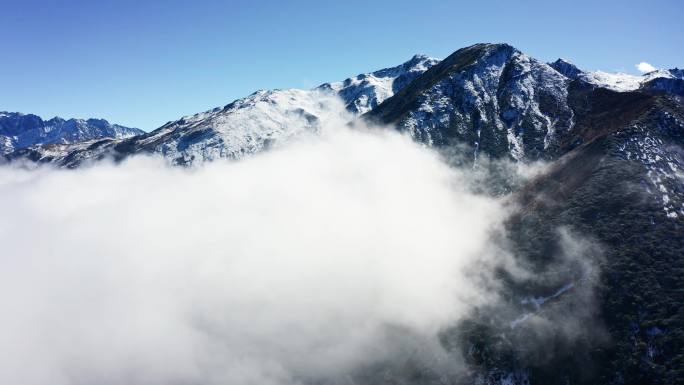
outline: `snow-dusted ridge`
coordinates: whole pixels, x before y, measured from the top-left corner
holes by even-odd
[[[457,51],[438,64],[417,83],[412,83],[401,99],[393,98],[367,114],[369,120],[387,124],[391,124],[408,133],[417,140],[431,146],[446,146],[463,143],[473,148],[474,158],[481,152],[497,157],[508,156],[514,160],[535,159],[555,144],[560,133],[566,132],[573,126],[573,113],[567,102],[569,79],[547,64],[539,61],[506,44],[478,44]]]
[[[0,115],[0,154],[6,154],[16,150],[36,145],[69,144],[103,138],[123,139],[142,134],[145,131],[110,123],[103,119],[66,119],[55,117],[46,121],[35,115],[2,111]]]
[[[260,90],[244,98],[238,99],[223,107],[218,107],[168,123],[156,130],[131,139],[111,141],[103,145],[88,146],[86,151],[82,146],[73,146],[74,154],[69,154],[68,147],[61,146],[59,150],[36,147],[32,148],[31,158],[71,166],[88,159],[103,157],[112,152],[135,153],[143,152],[161,154],[175,164],[186,165],[223,158],[238,159],[286,142],[305,132],[316,132],[330,123],[344,125],[360,114],[378,105],[439,61],[424,55],[415,55],[408,61],[398,66],[356,76],[339,82],[323,84],[310,90],[290,89]],[[68,156],[64,153],[71,155],[68,159],[69,164],[64,164]]]
[[[416,102],[419,107],[407,112],[401,122],[392,122],[426,144],[439,146],[456,140],[473,146],[476,158],[480,150],[489,151],[489,155],[510,157],[517,160],[538,159],[558,145],[559,138],[574,127],[576,117],[568,104],[568,87],[572,81],[579,80],[592,85],[622,92],[640,89],[647,86],[656,91],[684,90],[682,69],[659,70],[640,76],[602,72],[585,72],[563,58],[547,64],[530,57],[507,44],[478,44],[462,50],[475,50],[479,56],[472,64],[435,81],[430,90],[420,94]],[[343,124],[362,114],[372,113],[395,95],[442,61],[425,55],[415,55],[410,60],[397,66],[354,76],[341,81],[323,84],[310,90],[290,89],[261,90],[222,107],[218,107],[168,123],[154,131],[131,139],[122,134],[108,135],[114,140],[92,146],[60,146],[58,154],[66,153],[71,156],[56,156],[55,151],[34,146],[30,149],[31,158],[73,167],[83,160],[114,154],[118,157],[138,153],[154,153],[162,155],[173,163],[186,165],[223,158],[238,159],[288,141],[304,132],[316,132],[333,117]],[[18,148],[11,139],[0,135],[0,148],[6,153]],[[72,141],[47,141],[36,144],[64,144]],[[25,151],[14,155],[15,159],[26,155]],[[80,140],[92,140],[91,135]]]
[[[345,124],[358,114],[367,111],[391,96],[402,87],[439,61],[424,55],[416,55],[408,61],[398,66],[360,75],[335,83],[327,83],[310,90],[290,89],[260,90],[244,98],[239,99],[223,107],[219,107],[197,114],[184,117],[177,121],[168,123],[150,134],[140,138],[136,144],[152,152],[159,153],[179,164],[188,164],[221,158],[236,159],[288,141],[304,132],[316,132],[329,123]]]
[[[222,158],[238,159],[269,147],[281,144],[304,132],[316,132],[329,123],[338,122],[346,123],[349,119],[341,100],[331,93],[315,90],[286,89],[282,90],[258,91],[247,97],[236,101],[224,107],[186,117],[166,125],[150,134],[139,139],[136,144],[161,154],[179,164],[189,164],[199,160],[204,161]]]
[[[554,62],[548,64],[565,76],[572,79],[580,79],[595,86],[604,88],[619,92],[625,92],[639,90],[647,83],[655,79],[675,79],[684,80],[684,71],[677,68],[667,70],[663,69],[659,69],[640,75],[636,75],[618,72],[592,71],[583,71],[570,62],[564,59],[559,59]]]

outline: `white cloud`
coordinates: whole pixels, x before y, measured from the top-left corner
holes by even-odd
[[[656,68],[650,64],[646,62],[641,62],[635,65],[635,66],[638,70],[639,71],[643,73],[648,73],[656,70]]]
[[[489,299],[490,293],[480,288],[464,270],[486,256],[489,232],[500,225],[505,212],[497,200],[474,195],[465,189],[467,175],[446,166],[436,154],[395,133],[355,131],[342,127],[328,127],[323,134],[237,163],[216,162],[194,169],[169,168],[155,158],[134,158],[120,165],[104,164],[73,171],[41,169],[31,171],[7,167],[0,168],[0,300],[4,310],[0,322],[0,343],[7,354],[0,363],[0,383],[25,385],[202,383],[207,384],[293,384],[338,376],[362,365],[389,358],[401,341],[387,338],[388,325],[417,337],[437,356],[443,353],[434,339],[436,331],[468,314],[471,307]]]

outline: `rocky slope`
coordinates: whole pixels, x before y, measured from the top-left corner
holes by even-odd
[[[479,44],[454,53],[363,117],[369,121],[392,124],[422,142],[453,154],[452,148],[468,151],[477,166],[477,158],[524,161],[544,159],[550,169],[515,191],[509,197],[519,208],[508,222],[504,243],[513,249],[517,260],[537,273],[524,280],[503,276],[502,302],[479,310],[476,315],[442,334],[443,345],[467,359],[470,375],[455,382],[489,384],[676,384],[684,377],[684,311],[684,263],[681,252],[684,247],[684,101],[677,90],[677,69],[646,74],[628,86],[615,87],[616,81],[607,82],[562,60],[548,65],[535,60],[506,45]],[[423,383],[443,383],[439,373],[418,368]],[[583,240],[568,242],[569,234],[579,234]]]
[[[56,117],[46,121],[35,115],[12,112],[0,112],[0,154],[7,154],[14,151],[36,145],[63,144],[76,143],[101,138],[121,139],[143,134],[144,131],[115,124],[111,124],[103,119],[72,119],[66,120]]]
[[[677,384],[684,374],[684,313],[680,305],[683,301],[684,263],[680,254],[684,245],[684,180],[682,176],[684,136],[684,106],[678,97],[627,92],[622,93],[576,85],[581,89],[571,90],[571,105],[578,115],[575,134],[569,137],[579,141],[553,162],[550,169],[512,196],[521,208],[508,222],[509,240],[519,260],[528,262],[540,269],[540,274],[527,282],[512,282],[506,286],[511,303],[520,303],[515,328],[509,319],[500,317],[502,307],[488,308],[449,335],[474,348],[469,357],[478,378],[492,384],[512,383],[559,384]],[[584,236],[585,241],[574,246],[586,267],[575,270],[558,268],[557,256],[563,252],[564,235],[559,229]],[[554,296],[553,301],[536,308],[525,309],[524,299]]]

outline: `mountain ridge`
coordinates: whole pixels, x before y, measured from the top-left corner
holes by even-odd
[[[71,144],[95,139],[108,137],[120,139],[143,134],[142,130],[109,123],[107,120],[94,118],[84,119],[73,118],[67,119],[56,117],[46,120],[34,114],[26,114],[15,112],[0,111],[0,154],[7,154],[14,151],[37,145],[62,144]]]
[[[395,85],[408,83],[438,61],[425,55],[414,55],[410,60],[397,66],[359,75],[339,82],[323,84],[310,90],[287,89],[261,90],[225,105],[169,122],[154,131],[124,140],[105,140],[71,146],[33,147],[21,150],[9,155],[8,159],[23,159],[69,167],[76,167],[83,162],[110,157],[118,160],[135,153],[156,153],[166,157],[172,164],[186,165],[223,158],[238,159],[286,141],[301,131],[291,132],[291,128],[300,127],[309,132],[319,130],[323,121],[329,118],[332,106],[338,103],[332,98],[341,97],[343,108],[334,107],[334,113],[340,114],[366,111],[394,93]]]
[[[507,57],[506,63],[493,64],[484,69],[507,76],[499,86],[499,78],[489,75],[491,86],[481,83],[486,73],[474,73],[455,89],[460,93],[461,104],[441,103],[436,99],[449,100],[450,87],[455,86],[448,82],[426,102],[425,112],[417,108],[398,126],[418,140],[428,144],[447,145],[451,142],[466,143],[473,148],[473,159],[482,150],[496,157],[507,156],[518,161],[544,159],[558,155],[552,153],[563,136],[573,125],[572,109],[567,105],[567,89],[574,79],[595,87],[624,92],[635,91],[684,95],[684,80],[679,79],[681,69],[659,70],[641,77],[628,74],[629,87],[615,86],[623,81],[618,75],[596,72],[587,72],[562,59],[552,63],[544,63],[528,56],[507,43],[479,43],[456,51],[445,60],[467,60],[465,55],[494,50]],[[96,142],[93,147],[83,145],[43,147],[33,146],[5,156],[10,160],[23,158],[75,168],[82,162],[109,157],[120,160],[133,153],[157,153],[167,158],[173,164],[188,165],[220,158],[239,159],[274,145],[279,145],[294,137],[287,127],[293,116],[301,115],[297,125],[307,126],[314,131],[319,124],[314,118],[327,113],[317,106],[316,99],[324,99],[328,93],[340,97],[351,116],[360,115],[373,122],[396,124],[392,116],[384,116],[393,108],[398,111],[396,104],[416,103],[408,94],[410,90],[427,86],[428,79],[440,79],[441,75],[429,69],[448,67],[444,62],[419,53],[400,65],[351,77],[339,82],[325,83],[310,90],[262,90],[228,104],[169,122],[155,130],[131,139]],[[268,114],[246,111],[260,109],[257,104],[274,106]],[[287,98],[295,101],[279,107],[277,102]],[[447,121],[452,122],[448,130],[431,128],[445,126]],[[251,123],[266,115],[271,116],[266,121]],[[252,118],[241,121],[238,113]],[[497,96],[500,90],[507,95]],[[479,116],[472,115],[474,109]]]

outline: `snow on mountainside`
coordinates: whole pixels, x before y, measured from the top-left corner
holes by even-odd
[[[311,90],[288,89],[282,90],[258,91],[227,105],[169,122],[155,131],[126,140],[108,141],[97,141],[86,146],[65,146],[49,149],[38,146],[13,154],[12,158],[23,157],[45,162],[52,162],[65,166],[74,166],[83,161],[111,155],[119,157],[137,153],[155,153],[163,155],[173,163],[185,165],[222,158],[237,159],[283,143],[303,132],[316,132],[327,122],[337,120],[341,125],[351,121],[355,115],[366,111],[382,102],[439,61],[424,55],[416,55],[408,61],[398,66],[360,75],[335,83],[326,83]]]
[[[413,80],[418,76],[440,61],[425,55],[415,55],[412,59],[398,66],[380,70],[366,74],[361,74],[343,81],[323,84],[316,89],[329,90],[340,96],[345,102],[347,109],[352,112],[362,114],[374,108]]]
[[[481,150],[495,157],[508,155],[517,160],[540,158],[545,151],[556,144],[558,134],[570,130],[573,124],[573,112],[567,104],[568,87],[570,80],[547,64],[531,58],[508,44],[479,44],[457,51],[425,73],[419,80],[406,87],[395,96],[367,114],[371,121],[396,125],[400,130],[404,130],[417,140],[433,146],[442,146],[460,143],[468,144],[473,148],[475,158]]]
[[[559,59],[554,62],[548,64],[565,76],[572,79],[579,79],[592,85],[620,92],[634,91],[643,88],[647,83],[656,79],[661,79],[684,80],[684,71],[677,68],[668,70],[660,69],[640,75],[642,76],[623,73],[615,73],[600,71],[587,72],[581,70],[573,64],[563,59]]]
[[[398,129],[408,132],[413,138],[428,145],[437,147],[465,144],[472,148],[474,160],[482,152],[495,157],[508,157],[517,161],[552,159],[559,155],[560,147],[569,145],[576,134],[577,108],[584,108],[570,100],[570,90],[585,87],[625,92],[637,90],[652,93],[684,95],[684,81],[675,77],[679,70],[659,70],[640,76],[594,72],[585,72],[563,59],[547,64],[532,58],[507,44],[477,44],[457,51],[430,69],[395,95],[364,115],[369,121],[396,125]]]
[[[327,122],[337,120],[342,124],[352,120],[353,114],[366,111],[393,95],[396,91],[439,61],[423,55],[416,55],[407,62],[395,67],[357,76],[341,82],[324,84],[311,90],[288,89],[282,90],[258,91],[247,97],[235,101],[222,108],[217,108],[169,123],[134,142],[137,147],[146,151],[162,154],[178,165],[221,158],[238,159],[266,148],[286,142],[302,132],[316,132]]]
[[[174,164],[185,165],[222,158],[237,159],[282,144],[306,132],[318,132],[329,122],[344,124],[361,113],[369,121],[395,125],[426,145],[461,150],[476,163],[481,155],[524,162],[542,159],[549,162],[547,170],[508,195],[518,209],[506,225],[516,262],[542,267],[561,259],[564,267],[523,281],[503,279],[505,311],[482,309],[461,328],[440,332],[440,344],[468,348],[455,353],[464,358],[476,384],[624,384],[663,384],[681,378],[681,352],[684,345],[684,319],[681,315],[684,275],[682,228],[684,221],[684,70],[659,70],[640,76],[583,71],[562,58],[547,65],[506,44],[478,44],[458,50],[442,61],[418,55],[402,65],[306,90],[262,90],[224,106],[167,123],[153,132],[125,139],[104,138],[76,143],[35,146],[12,153],[9,159],[28,159],[72,168],[107,156],[118,160],[139,153],[161,154]],[[374,368],[371,373],[386,382],[406,383],[405,378],[436,379],[425,383],[444,383],[441,373],[405,365],[395,371]],[[530,351],[520,350],[530,341],[545,341]],[[587,329],[592,333],[578,339],[575,331]],[[12,145],[7,137],[0,137],[0,145]],[[592,282],[594,272],[601,275],[595,288]],[[571,239],[572,232],[589,238]]]
[[[338,121],[344,124],[350,120],[341,101],[333,95],[322,91],[289,89],[283,90],[258,91],[247,97],[236,101],[224,107],[183,118],[175,122],[168,123],[150,134],[135,140],[135,145],[150,152],[159,153],[179,164],[189,164],[199,159],[203,161],[223,158],[238,159],[289,140],[303,132],[316,132],[327,123]]]
[[[664,79],[679,79],[672,74],[674,70],[657,70],[640,76],[622,73],[611,73],[600,71],[580,73],[579,78],[591,84],[616,91],[621,92],[634,91],[639,89],[646,83],[655,79],[663,78]]]
[[[622,92],[637,90],[640,87],[643,80],[641,76],[632,75],[623,73],[611,73],[600,71],[596,71],[580,74],[580,78],[588,83],[615,91]]]
[[[410,133],[416,139],[434,147],[461,142],[472,146],[474,158],[480,151],[496,157],[507,156],[516,160],[530,160],[552,157],[562,137],[574,128],[575,113],[568,100],[570,83],[577,82],[621,92],[640,90],[649,92],[684,95],[683,70],[660,70],[641,76],[582,71],[570,62],[562,59],[546,64],[528,56],[508,44],[477,44],[455,52],[443,61],[423,55],[416,55],[401,65],[355,76],[339,82],[325,83],[311,90],[282,90],[260,91],[227,105],[170,122],[150,133],[127,139],[96,141],[87,146],[59,146],[59,151],[36,146],[11,154],[9,158],[27,158],[72,167],[87,159],[96,159],[110,155],[118,159],[135,153],[154,153],[163,155],[173,163],[186,165],[220,158],[237,159],[283,143],[303,132],[314,132],[321,128],[321,122],[350,113],[343,119],[352,120],[355,115],[366,114],[383,123],[391,123]],[[18,148],[12,140],[0,136],[0,146],[5,153]],[[36,141],[36,143],[70,143],[70,140]],[[90,140],[97,136],[84,135],[80,140]],[[343,102],[333,103],[334,97],[339,97]],[[109,134],[113,139],[125,136]]]
[[[45,121],[36,115],[11,112],[0,112],[0,153],[5,154],[20,149],[35,145],[52,144],[64,144],[73,143],[105,137],[119,139],[128,138],[145,132],[136,128],[132,128],[110,123],[103,119],[71,119],[67,120],[57,117]]]

